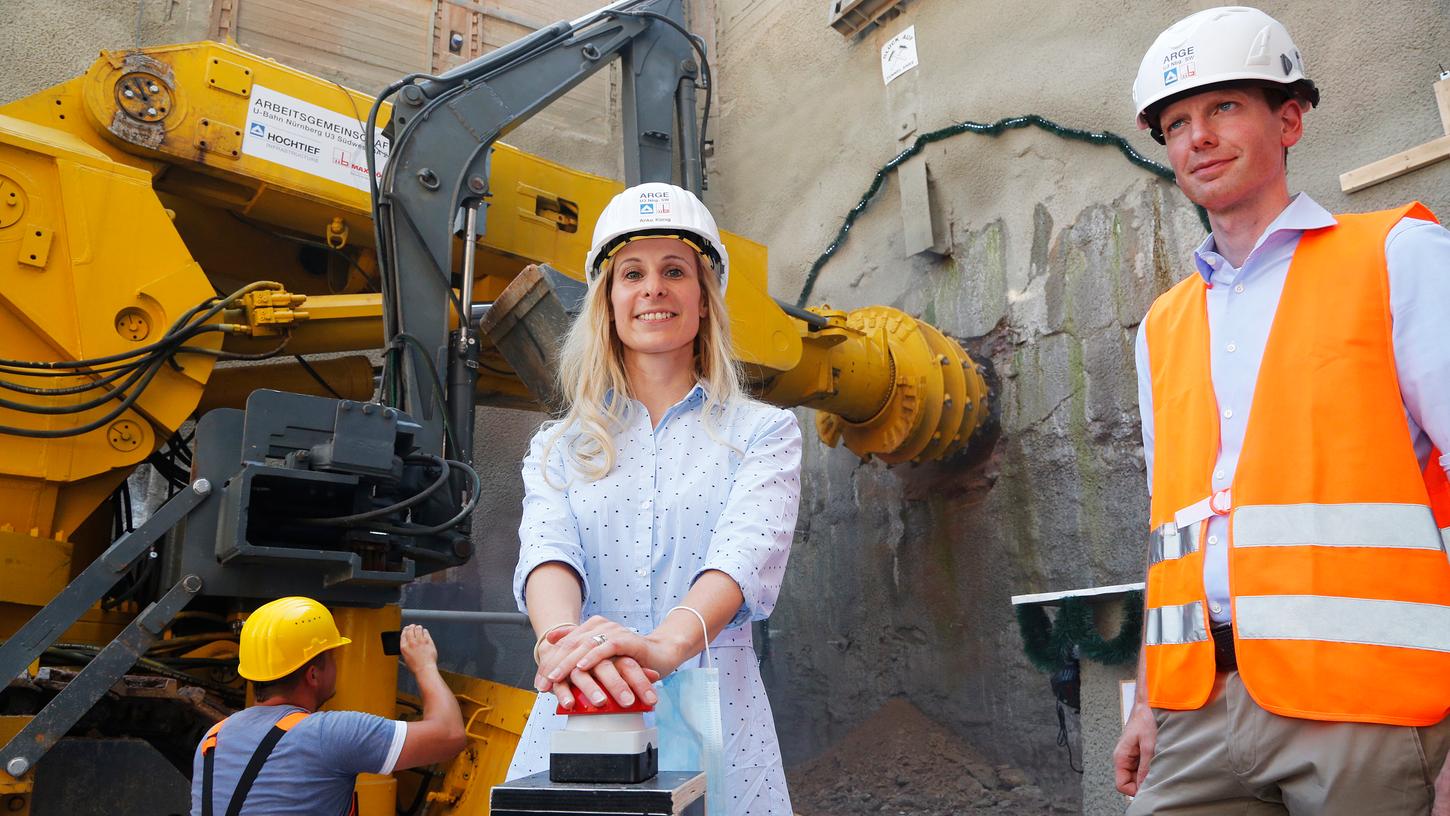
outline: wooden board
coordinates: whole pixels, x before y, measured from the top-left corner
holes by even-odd
[[[1450,157],[1450,134],[1342,174],[1340,180],[1342,192],[1353,192],[1405,174]]]
[[[429,70],[429,37],[434,0],[235,0],[235,37],[242,47],[304,71],[373,94],[406,73]]]

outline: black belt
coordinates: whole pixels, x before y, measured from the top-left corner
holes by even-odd
[[[1237,666],[1235,652],[1233,631],[1231,622],[1210,627],[1210,633],[1214,641],[1215,661],[1216,669],[1221,672],[1236,670]]]

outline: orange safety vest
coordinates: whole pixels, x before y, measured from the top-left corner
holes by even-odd
[[[1194,274],[1158,298],[1144,321],[1152,383],[1155,440],[1144,646],[1149,703],[1161,709],[1197,709],[1208,701],[1216,673],[1203,579],[1205,516],[1228,514],[1229,573],[1237,667],[1248,693],[1267,711],[1307,719],[1423,726],[1441,721],[1450,709],[1450,528],[1450,493],[1437,463],[1420,468],[1408,433],[1392,347],[1385,244],[1389,230],[1405,216],[1434,221],[1430,211],[1418,203],[1390,211],[1337,217],[1337,226],[1304,232],[1292,259],[1258,376],[1239,462],[1231,489],[1209,496],[1220,436],[1218,407],[1210,375],[1210,341],[1204,281]]]

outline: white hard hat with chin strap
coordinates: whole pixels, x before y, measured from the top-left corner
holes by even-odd
[[[1158,37],[1143,58],[1132,90],[1139,129],[1149,129],[1155,141],[1165,143],[1157,116],[1164,106],[1178,98],[1226,84],[1278,86],[1288,95],[1316,107],[1319,102],[1319,90],[1305,76],[1302,58],[1283,24],[1258,9],[1246,7],[1220,7],[1197,12],[1174,24]]]
[[[628,242],[649,238],[666,237],[681,240],[697,251],[707,269],[717,274],[721,292],[727,289],[729,259],[714,218],[700,200],[692,192],[668,183],[650,182],[628,188],[614,197],[601,214],[596,224],[585,267],[587,279],[591,285],[602,277],[601,273],[606,262]]]

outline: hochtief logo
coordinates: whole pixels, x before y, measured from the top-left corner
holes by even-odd
[[[249,127],[249,134],[251,135],[265,138],[267,134],[267,130],[265,125],[261,123],[252,123]]]

